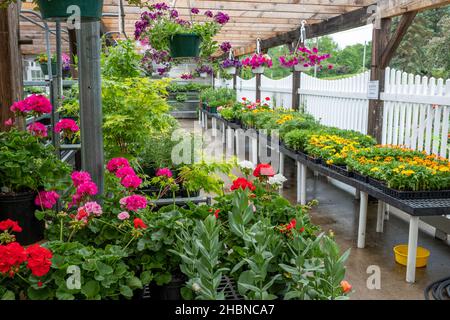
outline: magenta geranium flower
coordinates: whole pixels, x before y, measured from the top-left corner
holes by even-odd
[[[131,175],[126,175],[126,176],[122,178],[121,183],[125,188],[135,189],[139,187],[141,185],[142,181],[138,176],[134,174],[129,174]]]
[[[87,182],[91,181],[91,177],[89,173],[85,171],[75,171],[71,174],[71,178],[74,186],[77,187],[85,182]]]
[[[56,124],[55,129],[55,130],[58,134],[59,133],[63,131],[66,133],[75,133],[79,131],[79,128],[76,122],[77,121],[75,121],[71,119],[62,119]]]
[[[141,209],[145,209],[147,206],[147,200],[145,197],[137,195],[131,195],[133,196],[128,196],[123,198],[120,200],[120,204],[129,211],[133,211],[135,212]]]
[[[31,123],[27,128],[27,131],[31,134],[37,137],[42,138],[47,137],[48,135],[47,127],[43,124],[39,122],[33,122],[35,123]]]
[[[171,178],[173,175],[172,171],[168,168],[161,168],[157,170],[156,175],[157,176],[164,176],[168,178]]]
[[[41,207],[45,209],[51,209],[57,202],[60,196],[54,191],[40,191],[36,197],[35,200],[35,205]]]
[[[130,167],[129,161],[125,158],[119,157],[118,158],[114,158],[109,161],[107,165],[107,170],[112,173],[116,173],[117,170],[124,167]]]
[[[50,100],[49,100],[43,95],[38,95],[34,94],[25,99],[25,100],[28,105],[28,108],[38,115],[49,113],[52,111],[52,106]]]

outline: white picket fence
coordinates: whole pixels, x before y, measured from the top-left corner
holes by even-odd
[[[403,145],[413,149],[424,150],[428,153],[438,154],[444,157],[448,157],[449,153],[448,146],[450,95],[450,79],[445,80],[432,78],[423,77],[387,68],[385,75],[385,91],[381,95],[381,99],[384,100],[383,131],[382,142],[386,144]]]
[[[413,149],[424,150],[428,153],[438,154],[444,157],[449,157],[449,147],[448,143],[450,112],[450,79],[446,80],[422,77],[387,68],[385,74],[385,89],[380,96],[384,103],[382,143],[386,144],[403,145]],[[344,129],[356,130],[363,133],[367,133],[368,116],[368,103],[367,92],[370,73],[366,72],[352,77],[336,80],[321,80],[302,73],[301,78],[301,85],[299,91],[301,108],[311,114],[323,124]],[[262,76],[261,83],[261,97],[271,97],[271,105],[282,106],[286,108],[291,108],[292,75],[276,81]],[[244,80],[238,77],[237,82],[237,89],[238,101],[243,97],[255,101],[255,78]],[[216,79],[216,86],[224,86],[232,88],[232,81]]]
[[[367,93],[368,83],[370,76],[369,71],[355,76],[343,79],[335,80],[324,80],[312,77],[302,72],[299,92],[300,96],[300,105],[307,112],[313,115],[316,119],[320,120],[322,124],[339,128],[359,131],[367,134],[368,104]]]

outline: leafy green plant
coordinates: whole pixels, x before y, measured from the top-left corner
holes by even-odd
[[[50,145],[45,146],[35,137],[26,132],[16,130],[12,130],[8,132],[0,132],[0,176],[1,186],[4,192],[19,192],[44,188],[47,190],[61,189],[67,186],[67,178],[71,168],[67,164],[57,159],[52,146]]]
[[[182,272],[190,278],[187,285],[194,293],[196,299],[203,300],[225,300],[223,291],[219,291],[219,286],[222,279],[223,272],[229,270],[220,266],[220,258],[222,254],[222,244],[219,238],[220,227],[215,217],[210,215],[204,220],[197,220],[193,230],[185,229],[181,231],[181,235],[178,235],[177,250],[169,250],[176,254],[181,258],[182,262],[180,266]]]
[[[101,63],[102,69],[102,75],[107,78],[115,79],[132,78],[138,77],[142,73],[140,69],[141,55],[137,53],[133,40],[119,40],[116,45],[112,47],[108,47],[106,51],[102,53]]]
[[[175,98],[177,102],[181,102],[182,103],[187,101],[188,100],[188,96],[185,94],[177,94]]]
[[[236,101],[236,94],[235,90],[226,88],[212,89],[214,88],[209,88],[201,91],[201,101],[208,104],[208,106],[213,107],[217,107],[221,106],[223,107],[231,105]]]
[[[153,81],[147,78],[130,78],[119,81],[109,80],[103,80],[103,129],[105,149],[109,157],[122,156],[135,157],[141,153],[146,146],[148,137],[161,132],[165,132],[171,128],[173,123],[172,117],[167,114],[169,107],[164,97],[167,93],[166,88],[170,80],[165,79]]]

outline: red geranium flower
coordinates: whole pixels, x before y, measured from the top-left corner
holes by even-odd
[[[287,226],[286,225],[286,230],[288,230],[295,229],[296,225],[296,222],[297,224],[295,217],[294,220],[293,218]]]
[[[0,231],[6,231],[10,230],[14,232],[22,232],[22,228],[19,225],[17,221],[14,221],[10,219],[6,219],[8,220],[1,221],[0,224]]]
[[[31,271],[33,275],[40,277],[46,275],[49,271],[52,263],[51,260],[52,256],[52,252],[48,249],[44,248],[37,244],[31,246],[26,249],[27,259],[27,266]]]
[[[0,274],[6,274],[7,272],[10,277],[13,277],[15,273],[23,262],[26,262],[27,256],[24,249],[18,242],[13,242],[6,245],[0,245]]]
[[[143,221],[143,220],[139,218],[135,218],[133,222],[134,222],[134,228],[137,229],[146,229],[147,227],[147,226]]]
[[[232,190],[236,190],[240,188],[243,190],[247,189],[247,188],[251,190],[252,191],[253,191],[257,188],[252,184],[253,183],[242,177],[240,177],[233,181],[233,184],[230,189]]]
[[[275,175],[275,173],[271,165],[269,164],[258,164],[253,173],[254,176],[257,177],[263,176],[267,176],[271,177]]]
[[[271,100],[270,97],[266,97],[265,99],[266,101],[270,101]]]

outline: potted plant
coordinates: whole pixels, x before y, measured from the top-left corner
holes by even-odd
[[[148,73],[150,75],[154,74],[158,74],[161,76],[168,72],[171,68],[171,64],[172,60],[168,51],[164,50],[157,50],[153,48],[150,48],[145,51],[141,62],[144,68]]]
[[[231,75],[232,75],[236,74],[238,67],[239,69],[242,65],[239,59],[229,58],[227,59],[226,59],[221,63],[221,67],[225,70],[225,72]]]
[[[213,70],[211,66],[207,65],[201,65],[195,70],[199,75],[201,78],[207,78],[207,77],[212,75],[213,74]]]
[[[70,75],[70,71],[71,63],[69,54],[63,53],[61,57],[62,61],[62,75],[64,78],[69,76]],[[34,60],[39,63],[44,76],[48,76],[49,75],[48,64],[48,58],[47,54],[41,54]],[[57,73],[57,61],[56,55],[52,55],[51,60],[52,77],[56,77]]]
[[[103,0],[33,0],[33,3],[37,5],[37,8],[41,13],[43,19],[52,21],[57,20],[66,19],[75,13],[74,6],[79,8],[80,15],[83,20],[90,21],[100,20],[103,8]],[[0,5],[2,7],[6,7],[10,4],[15,3],[19,0],[4,0]]]
[[[147,7],[148,11],[142,13],[141,18],[135,25],[135,38],[141,40],[147,41],[151,46],[157,50],[170,50],[171,58],[197,57],[201,56],[208,57],[212,55],[218,48],[217,44],[213,39],[216,34],[220,31],[221,27],[229,21],[229,16],[221,11],[214,14],[209,10],[203,13],[206,17],[206,21],[187,21],[180,18],[178,12],[165,3],[157,3]],[[200,14],[200,10],[196,8],[191,8],[192,17]]]
[[[51,145],[46,146],[30,133],[13,129],[8,132],[0,132],[0,172],[0,220],[9,219],[19,222],[24,231],[16,237],[22,244],[29,244],[42,240],[44,231],[44,224],[35,218],[35,211],[40,205],[52,208],[59,196],[53,191],[64,187],[64,179],[70,171],[69,166],[57,159]],[[43,194],[44,190],[52,190]]]
[[[289,54],[281,57],[279,59],[281,66],[286,68],[290,68],[294,67],[294,71],[300,71],[305,72],[316,66],[322,67],[321,63],[332,56],[329,54],[320,54],[316,47],[309,49],[306,47],[299,47]],[[332,69],[332,65],[328,65],[328,69]]]
[[[246,58],[241,61],[243,66],[246,67],[251,67],[253,73],[256,74],[260,74],[264,73],[265,67],[271,68],[272,66],[272,60],[269,55],[260,53],[256,53],[252,56]]]

